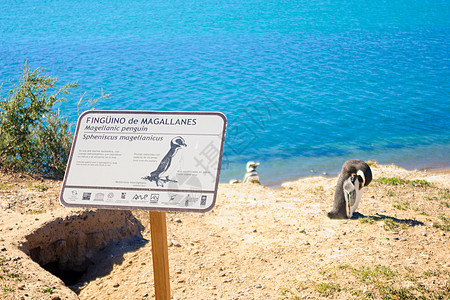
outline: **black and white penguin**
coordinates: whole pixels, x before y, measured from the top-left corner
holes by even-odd
[[[177,152],[180,147],[185,147],[187,146],[184,139],[180,136],[171,139],[170,148],[167,154],[163,158],[155,171],[151,172],[149,177],[148,175],[142,179],[146,179],[150,181],[154,181],[158,187],[160,182],[167,182],[171,180],[166,175],[164,180],[164,174],[169,168],[171,164],[173,158]]]
[[[364,187],[368,185],[372,180],[372,172],[369,166],[364,161],[354,159],[346,161],[343,165],[340,175],[339,175],[334,198],[334,208],[328,213],[328,217],[332,219],[338,219],[351,218],[358,206],[361,198]]]
[[[243,183],[255,183],[260,184],[259,176],[257,172],[256,171],[257,166],[261,165],[260,164],[259,162],[248,161],[246,167],[246,174],[245,172]]]

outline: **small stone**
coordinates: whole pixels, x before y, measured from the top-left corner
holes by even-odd
[[[120,286],[119,283],[114,283],[112,286],[115,288],[119,287]]]
[[[177,247],[181,247],[181,245],[178,241],[174,240],[171,241],[173,246]]]
[[[256,287],[254,288],[258,288],[258,289],[262,288],[262,285],[258,284],[254,286]]]
[[[175,272],[177,274],[181,274],[182,273],[182,269],[181,268],[177,268]]]
[[[426,236],[428,235],[424,232],[422,232],[422,236]]]
[[[182,220],[180,218],[176,218],[175,217],[174,222],[178,223],[182,223]]]
[[[410,261],[409,264],[416,264],[418,263],[414,261]]]
[[[404,238],[400,238],[400,241],[406,241],[408,239]]]
[[[392,238],[395,240],[399,240],[399,238],[397,237]]]
[[[145,298],[149,296],[149,295],[150,294],[146,293],[142,296]]]

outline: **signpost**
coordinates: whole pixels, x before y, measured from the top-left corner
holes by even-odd
[[[79,119],[60,195],[60,204],[70,207],[78,207],[112,209],[138,209],[150,211],[150,219],[156,299],[170,299],[170,290],[165,212],[172,211],[207,212],[215,206],[226,126],[226,119],[223,114],[214,112],[161,112],[139,111],[93,111],[84,112]]]

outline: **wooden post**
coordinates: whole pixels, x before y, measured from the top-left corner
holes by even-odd
[[[152,247],[153,268],[155,289],[155,296],[156,300],[170,300],[170,280],[169,275],[168,250],[166,220],[166,212],[151,211],[149,212],[150,220],[151,237]]]

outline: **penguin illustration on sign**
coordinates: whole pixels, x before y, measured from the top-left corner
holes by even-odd
[[[353,159],[354,160],[349,160],[344,163],[340,174],[338,180],[335,192],[333,209],[328,213],[328,217],[332,219],[340,219],[351,218],[358,207],[364,187],[370,183],[372,179],[372,172],[369,166],[361,160]]]
[[[169,152],[168,150],[167,154],[163,158],[157,168],[157,169],[150,173],[150,175],[142,178],[151,181],[155,181],[157,186],[164,186],[164,183],[169,182],[177,182],[177,181],[169,179],[169,177],[165,174],[171,165],[172,159],[176,154],[178,150],[182,147],[188,147],[184,140],[181,136],[177,136],[171,140]]]

